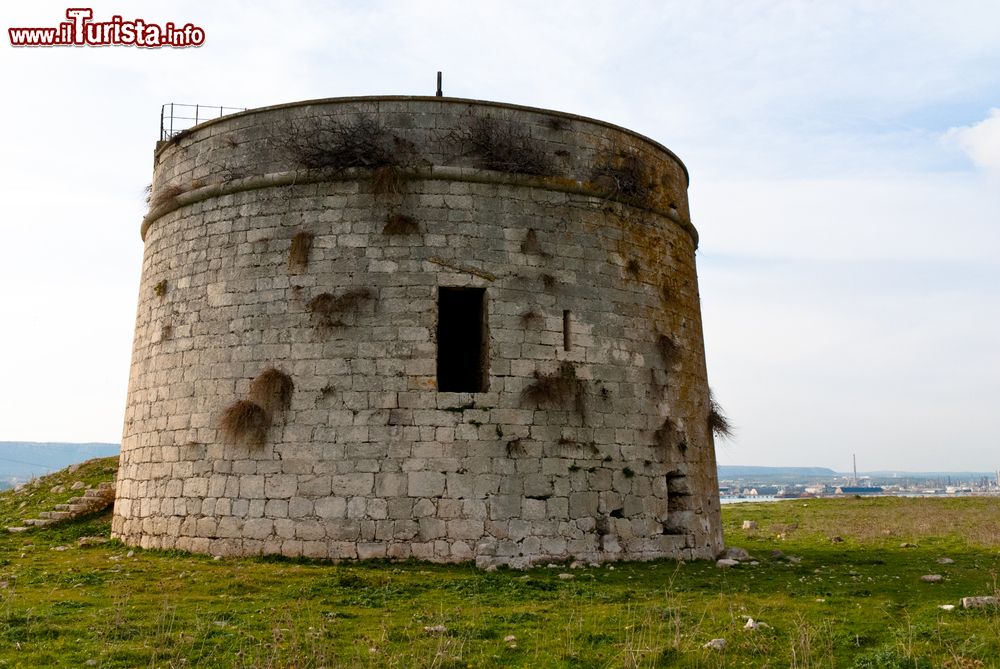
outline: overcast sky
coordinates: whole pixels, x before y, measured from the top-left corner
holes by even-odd
[[[698,261],[710,382],[737,429],[735,439],[717,445],[721,464],[850,467],[855,452],[860,470],[995,470],[1000,459],[1000,2],[973,2],[464,2],[123,2],[92,5],[98,21],[116,13],[157,23],[192,23],[205,29],[205,45],[196,49],[80,48],[14,49],[5,38],[0,53],[0,227],[0,440],[115,441],[120,440],[142,252],[139,230],[162,102],[253,107],[310,98],[390,94],[433,94],[436,70],[444,70],[445,94],[564,110],[609,121],[642,132],[674,150],[691,170],[691,213],[701,237]],[[58,25],[68,5],[36,0],[3,4],[3,28]]]

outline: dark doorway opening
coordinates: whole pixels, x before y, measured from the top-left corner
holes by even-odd
[[[485,299],[485,288],[448,288],[440,287],[438,295],[437,358],[437,390],[444,392],[486,392],[488,375],[487,330]]]

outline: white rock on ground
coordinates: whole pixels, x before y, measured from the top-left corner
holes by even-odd
[[[751,557],[747,551],[740,547],[729,547],[720,556],[720,558],[737,560],[738,561],[743,561],[751,559]]]
[[[963,609],[992,607],[1000,604],[1000,598],[993,596],[972,596],[962,598],[961,602]]]
[[[717,638],[711,640],[702,646],[706,649],[717,650],[723,650],[726,646],[726,640],[721,638]]]

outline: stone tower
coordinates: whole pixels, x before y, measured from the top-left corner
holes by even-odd
[[[686,168],[669,149],[624,128],[570,114],[505,104],[438,97],[374,97],[307,101],[246,111],[203,123],[157,145],[150,210],[140,226],[145,247],[112,534],[129,544],[228,555],[273,554],[339,559],[388,557],[525,566],[537,561],[713,557],[723,546],[695,261],[697,234],[689,219]]]

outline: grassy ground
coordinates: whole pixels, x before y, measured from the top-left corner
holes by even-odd
[[[377,563],[333,565],[294,560],[220,560],[177,553],[133,550],[116,543],[78,548],[78,537],[109,533],[109,517],[99,516],[33,532],[0,537],[0,667],[566,667],[873,667],[1000,667],[1000,611],[939,609],[967,595],[995,594],[1000,563],[1000,499],[850,499],[729,506],[724,511],[727,544],[745,547],[760,563],[721,570],[710,563],[631,563],[571,570],[566,567],[484,573],[467,566]],[[59,500],[47,491],[58,481],[44,480],[26,493],[0,493],[0,523],[6,526]],[[91,483],[110,476],[113,460],[97,460],[62,478]],[[702,648],[714,637],[728,640],[723,651]],[[767,624],[754,631],[744,629],[747,617]],[[755,520],[760,530],[741,530],[742,520]],[[939,584],[920,581],[925,574],[942,574]]]

